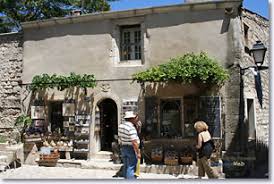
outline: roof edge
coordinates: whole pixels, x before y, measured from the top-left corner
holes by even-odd
[[[84,22],[93,20],[104,19],[108,19],[125,18],[137,16],[142,16],[155,13],[164,13],[173,11],[202,10],[217,9],[237,7],[242,3],[242,0],[225,0],[221,1],[216,0],[216,1],[203,2],[193,3],[186,3],[173,5],[161,6],[145,8],[127,10],[119,11],[112,11],[96,13],[80,15],[81,16],[60,17],[42,20],[26,22],[21,23],[22,28],[25,29],[45,27],[53,25],[65,24],[74,23]]]
[[[267,21],[269,21],[269,19],[261,15],[246,8],[243,8],[242,6],[242,10],[243,10],[256,15]]]
[[[19,35],[23,33],[21,32],[9,32],[7,33],[0,33],[0,37],[8,36],[12,36],[18,34]]]

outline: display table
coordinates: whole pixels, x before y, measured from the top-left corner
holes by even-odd
[[[65,159],[71,159],[71,152],[73,152],[73,148],[71,147],[60,147],[56,149],[60,152],[65,152]]]
[[[196,151],[195,147],[196,143],[196,138],[192,137],[190,138],[178,138],[174,139],[162,138],[153,139],[145,141],[144,142],[144,155],[146,156],[145,161],[146,162],[151,162],[155,164],[162,164],[175,166],[176,165],[191,165],[192,161],[196,159]]]

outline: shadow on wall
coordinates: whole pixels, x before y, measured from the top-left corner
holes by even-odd
[[[167,96],[174,97],[192,95],[199,95],[213,93],[216,91],[215,87],[209,86],[205,84],[199,83],[186,84],[177,82],[167,82],[169,83],[161,82],[153,82],[151,83],[146,83],[144,87],[143,86],[144,92],[144,96]]]
[[[238,126],[237,131],[228,149],[223,157],[223,171],[225,174],[226,178],[268,178],[269,168],[269,161],[268,157],[269,153],[269,149],[266,144],[259,140],[248,140],[248,134],[247,121],[242,126],[239,122]]]
[[[226,16],[224,10],[219,10],[194,11],[171,12],[169,13],[152,14],[146,15],[146,29],[152,29],[157,28],[170,27],[184,24],[195,23],[201,23],[209,21],[219,20],[223,20],[222,24],[220,28],[220,34],[226,33],[228,30],[230,19],[235,17],[233,16]],[[53,26],[49,26],[44,28],[30,30],[30,34],[26,34],[24,38],[26,42],[27,41],[33,41],[44,40],[53,37],[61,37],[71,35],[91,35],[108,34],[112,34],[113,30],[113,25],[109,22],[116,19],[108,18],[101,20],[94,20],[88,21],[84,20],[83,22],[70,24],[57,24]],[[89,16],[97,16],[95,15],[86,15]]]
[[[76,101],[76,105],[77,109],[76,113],[81,114],[81,113],[85,113],[90,114],[92,109],[91,105],[93,102],[92,94],[88,95],[86,95],[84,89],[83,91],[78,87],[74,87],[64,90],[63,94],[62,99],[56,99],[56,94],[45,89],[39,91],[31,92],[30,100],[27,107],[24,107],[25,110],[27,114],[31,114],[31,106],[35,105],[36,106],[43,105],[41,106],[46,106],[45,111],[46,109],[46,114],[47,113],[49,106],[49,102],[54,101],[63,101],[66,99],[73,99]]]

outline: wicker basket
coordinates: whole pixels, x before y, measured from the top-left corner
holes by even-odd
[[[44,154],[40,154],[40,160],[58,160],[60,158],[60,154],[58,153],[52,153],[48,155]]]
[[[194,158],[187,156],[189,157],[184,156],[183,158],[181,155],[180,160],[181,164],[190,164],[191,166],[193,159]]]
[[[152,161],[155,162],[162,162],[163,158],[162,154],[161,156],[159,155],[154,155],[152,156],[151,157]]]
[[[165,159],[164,162],[166,165],[170,165],[173,166],[178,165],[178,159]]]
[[[56,166],[57,162],[60,157],[60,154],[58,153],[53,153],[48,155],[42,154],[40,154],[40,160],[38,162],[39,166],[43,166],[52,167]]]
[[[38,163],[39,166],[54,167],[56,166],[57,162],[57,160],[39,160]]]

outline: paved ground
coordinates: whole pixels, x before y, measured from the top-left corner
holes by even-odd
[[[117,174],[115,170],[90,169],[73,168],[51,167],[41,167],[37,166],[23,165],[22,167],[15,169],[10,169],[4,172],[0,172],[0,178],[5,179],[39,179],[43,178],[52,179],[68,179],[72,178],[77,179],[123,179],[121,178],[115,178],[111,177]],[[174,176],[167,174],[159,174],[145,173],[141,173],[140,179],[173,179],[182,178],[182,176]],[[184,178],[193,178],[193,176],[188,176],[184,175]]]

